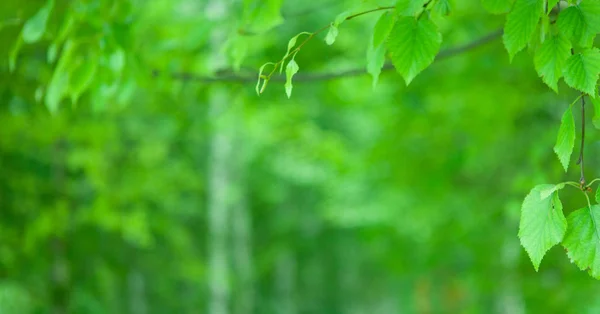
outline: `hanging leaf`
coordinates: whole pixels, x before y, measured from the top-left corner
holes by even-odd
[[[543,12],[544,0],[517,0],[509,14],[508,14],[504,30],[503,39],[504,44],[509,54],[511,62],[516,53],[525,48],[532,36]]]
[[[535,269],[537,271],[542,260],[546,252],[555,245],[561,242],[565,234],[567,227],[567,222],[562,210],[562,204],[557,193],[553,193],[545,198],[541,198],[541,192],[555,186],[546,184],[534,187],[526,197],[522,205],[519,229],[519,236],[521,244],[526,250]]]
[[[68,89],[70,72],[68,68],[72,61],[75,50],[78,44],[69,39],[65,44],[63,51],[47,88],[45,99],[45,103],[50,112],[54,114],[58,111],[60,102],[65,95]]]
[[[269,62],[264,64],[259,68],[259,71],[257,83],[255,88],[257,95],[260,95],[264,90],[265,89],[269,79],[267,76],[263,75],[263,70],[264,72],[265,67],[270,65],[275,67],[275,63],[271,62]],[[261,82],[263,83],[261,87]]]
[[[442,37],[434,23],[429,18],[425,17],[417,19],[410,17],[400,17],[392,29],[387,42],[387,47],[390,52],[392,62],[397,71],[402,75],[407,85],[422,71],[432,63],[440,48]]]
[[[290,53],[295,46],[299,37],[303,35],[305,35],[312,36],[313,34],[309,32],[302,32],[291,38],[288,42],[287,50],[285,55],[284,55],[283,59],[286,59],[290,54]],[[283,71],[283,61],[281,64],[279,73],[282,73]]]
[[[553,193],[564,188],[565,187],[565,183],[561,183],[559,184],[553,185],[549,185],[548,187],[541,189],[540,194],[541,199],[544,199],[548,197]]]
[[[571,109],[570,105],[562,117],[561,123],[558,134],[556,143],[554,147],[554,151],[557,155],[560,161],[564,168],[565,172],[567,171],[571,155],[574,147],[575,137],[575,129],[574,120]]]
[[[590,99],[593,105],[594,109],[594,115],[592,119],[593,125],[598,129],[600,129],[600,98],[596,97],[594,98],[590,97]]]
[[[590,48],[573,55],[567,59],[564,74],[565,82],[571,87],[588,94],[595,99],[596,96],[596,84],[598,80],[598,76],[600,73],[600,50],[597,48]]]
[[[448,0],[439,0],[435,2],[434,11],[440,14],[441,15],[448,15],[450,14],[451,8],[450,1]]]
[[[23,42],[21,38],[22,37],[18,37],[12,48],[11,48],[8,62],[9,64],[9,71],[12,72],[16,69],[16,64],[19,52]]]
[[[288,62],[288,63],[286,67],[286,79],[285,88],[287,96],[289,99],[291,96],[293,87],[292,83],[292,79],[295,74],[299,71],[299,68],[297,64],[294,59],[293,59]]]
[[[569,38],[583,47],[589,47],[593,44],[593,40],[597,33],[600,32],[600,1],[583,1],[581,4],[569,7],[562,11],[559,15],[557,22],[558,29]]]
[[[373,45],[368,45],[367,52],[367,71],[373,78],[372,82],[372,86],[374,87],[378,84],[378,79],[385,61],[385,45],[378,45],[377,47],[373,47]]]
[[[564,35],[556,35],[549,38],[541,45],[536,50],[534,60],[535,68],[539,75],[546,84],[556,92],[558,93],[557,81],[561,78],[566,61],[571,54],[571,43]]]
[[[332,45],[335,41],[336,38],[338,34],[338,30],[337,26],[332,23],[329,28],[328,32],[325,38],[325,41],[327,45]]]
[[[374,30],[372,44],[373,47],[377,47],[381,45],[386,40],[392,29],[394,25],[396,19],[395,15],[390,12],[384,12],[380,17],[375,25]]]
[[[54,0],[48,0],[44,6],[32,17],[26,22],[22,30],[22,34],[21,35],[25,43],[33,43],[37,41],[42,37],[45,32],[48,19],[54,5]]]
[[[93,81],[97,68],[98,62],[97,57],[93,54],[88,54],[84,60],[81,56],[81,60],[78,62],[78,66],[74,68],[71,72],[69,76],[69,93],[72,103],[76,104],[81,94],[87,90]]]
[[[587,207],[572,212],[567,218],[568,229],[563,241],[563,245],[567,251],[568,257],[582,270],[588,270],[589,274],[596,279],[600,279],[600,231],[599,227],[600,221],[600,205],[593,205],[591,208]]]

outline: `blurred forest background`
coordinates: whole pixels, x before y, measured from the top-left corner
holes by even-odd
[[[132,313],[282,314],[323,313],[600,313],[599,283],[570,263],[559,246],[550,251],[536,274],[517,238],[520,204],[532,185],[578,179],[576,167],[565,175],[552,150],[563,111],[577,94],[560,84],[561,95],[554,94],[536,75],[529,53],[519,53],[511,64],[499,38],[437,61],[407,86],[395,71],[385,71],[374,89],[369,74],[323,79],[300,76],[365,68],[367,44],[379,14],[365,15],[343,24],[334,46],[326,46],[322,35],[307,44],[295,59],[301,67],[291,100],[286,97],[282,81],[273,80],[259,98],[254,90],[259,65],[282,58],[289,38],[302,31],[314,31],[363,1],[237,0],[29,0],[0,2],[0,313]],[[451,15],[439,22],[444,39],[442,50],[467,44],[501,29],[505,16],[488,14],[479,1],[453,1]],[[598,177],[599,133],[589,127],[586,150],[589,177]],[[575,191],[565,191],[565,208],[581,208],[586,201]],[[367,1],[366,6],[393,5],[393,1]]]

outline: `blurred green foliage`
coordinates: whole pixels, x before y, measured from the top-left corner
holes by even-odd
[[[84,0],[0,2],[0,313],[283,313],[593,313],[600,312],[599,283],[570,263],[559,246],[550,250],[536,273],[517,237],[521,201],[536,184],[571,180],[579,175],[575,166],[565,174],[552,149],[563,112],[578,94],[559,81],[559,96],[540,81],[528,52],[517,53],[511,64],[501,40],[436,62],[406,86],[400,75],[385,71],[374,89],[369,75],[294,83],[294,96],[287,100],[282,82],[272,81],[260,98],[253,92],[259,65],[282,57],[287,41],[301,31],[312,31],[333,21],[338,14],[358,4],[376,6],[390,3],[352,0],[325,2],[296,1]],[[368,15],[341,24],[334,45],[326,46],[324,33],[306,45],[296,57],[301,73],[322,73],[365,66],[369,39],[378,16]],[[436,22],[443,36],[442,50],[462,45],[503,27],[505,17],[490,15],[478,1],[451,1],[451,15]],[[588,177],[598,177],[599,136],[590,123],[586,143]],[[568,212],[586,205],[577,191],[566,191],[561,200]],[[504,12],[506,6],[483,0],[483,4]],[[575,111],[576,130],[580,129],[579,111]]]

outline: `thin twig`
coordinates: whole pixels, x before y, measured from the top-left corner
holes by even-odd
[[[300,44],[290,51],[280,60],[272,65],[272,71],[267,75],[262,76],[259,78],[265,80],[265,84],[269,81],[276,72],[279,67],[283,67],[284,63],[289,56],[295,56],[301,49],[301,48],[317,35],[329,29],[333,24],[329,24],[314,32],[309,34]],[[388,10],[395,9],[395,6],[389,6],[385,7],[380,7],[350,15],[343,20],[345,21],[350,20],[357,17],[374,12],[384,10]]]
[[[229,74],[214,76],[204,76],[186,72],[174,72],[167,75],[174,80],[190,81],[202,83],[217,83],[221,82],[232,83],[243,83],[256,82],[256,73],[237,74]],[[359,76],[367,74],[365,68],[357,68],[337,72],[321,73],[299,73],[294,76],[294,83],[321,81],[331,80]],[[464,53],[489,43],[501,37],[502,33],[501,28],[469,43],[441,51],[434,60],[438,61]],[[285,76],[279,75],[271,77],[270,81],[279,82],[285,82]],[[382,71],[389,71],[394,69],[393,65],[388,63],[383,67]],[[153,76],[159,76],[164,74],[157,70],[153,70]]]

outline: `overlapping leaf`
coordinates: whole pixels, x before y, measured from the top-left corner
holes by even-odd
[[[598,229],[600,222],[600,205],[593,205],[591,208],[585,207],[571,213],[567,218],[568,228],[567,232],[562,243],[565,248],[570,259],[582,270],[588,270],[589,274],[596,279],[600,279],[600,229]]]
[[[555,245],[561,242],[565,234],[567,227],[567,222],[562,211],[562,204],[556,192],[542,199],[542,192],[554,187],[553,185],[545,184],[534,187],[526,197],[522,205],[519,232],[519,237],[522,245],[527,252],[536,270],[538,269],[543,257],[548,250]]]
[[[567,171],[570,160],[571,155],[574,147],[575,137],[575,129],[574,120],[570,106],[563,115],[561,120],[561,124],[559,130],[556,143],[554,147],[554,151],[557,155],[566,172]]]
[[[442,38],[436,26],[431,20],[426,17],[417,19],[410,17],[399,17],[389,36],[387,43],[388,50],[390,51],[392,62],[397,71],[403,76],[407,85],[422,71],[434,61],[434,59],[440,48]]]
[[[511,60],[517,52],[525,48],[533,34],[543,12],[544,0],[517,0],[509,14],[508,14],[503,36],[503,41]]]
[[[596,48],[590,48],[573,55],[568,58],[566,62],[564,76],[565,82],[571,87],[588,94],[592,97],[596,97],[596,84],[598,80],[598,76],[600,73],[600,51]]]
[[[566,61],[571,54],[571,43],[564,35],[555,35],[544,41],[536,50],[534,60],[536,70],[544,82],[556,92],[558,92],[557,82],[561,78]]]

